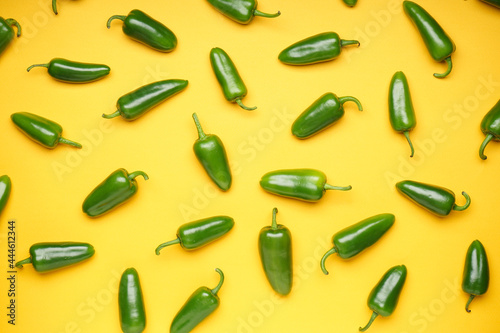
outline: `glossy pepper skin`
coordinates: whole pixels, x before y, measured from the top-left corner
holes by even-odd
[[[5,50],[12,40],[13,40],[14,36],[20,37],[22,30],[20,24],[16,20],[11,18],[5,19],[0,16],[0,54]],[[17,35],[12,27],[14,25],[17,29]]]
[[[134,40],[148,46],[153,49],[162,52],[171,52],[176,48],[178,41],[174,33],[163,24],[140,10],[134,9],[127,16],[121,15],[115,15],[109,18],[107,22],[107,28],[109,29],[113,20],[117,19],[123,21],[122,29],[125,34]]]
[[[480,0],[495,7],[500,8],[500,0]]]
[[[102,117],[108,119],[120,116],[127,121],[132,121],[137,119],[169,98],[184,90],[188,84],[187,80],[171,79],[154,82],[140,87],[120,97],[117,102],[116,105],[117,110],[111,114],[103,114]]]
[[[357,4],[357,0],[343,0],[343,2],[347,5],[351,7],[355,6]]]
[[[75,264],[90,258],[94,255],[95,251],[94,247],[90,244],[77,242],[44,242],[34,244],[29,248],[30,257],[16,263],[16,267],[21,268],[26,264],[32,264],[34,268],[37,272],[46,272],[51,271]]]
[[[323,62],[330,61],[338,57],[341,53],[343,47],[350,45],[360,45],[359,41],[355,40],[347,40],[341,39],[337,33],[333,32],[326,32],[308,37],[289,46],[280,52],[278,59],[283,63],[289,65],[308,65]]]
[[[189,251],[198,249],[217,240],[229,232],[234,227],[234,219],[228,216],[215,216],[186,223],[180,226],[177,231],[176,239],[161,244],[156,248],[155,252],[158,256],[163,248],[171,245],[178,244],[184,249]]]
[[[395,221],[395,217],[393,214],[385,213],[370,217],[343,229],[333,235],[332,239],[333,247],[321,258],[320,267],[325,275],[329,274],[325,265],[326,259],[331,255],[335,253],[342,259],[348,259],[357,255],[374,244],[391,228]]]
[[[53,149],[60,143],[64,143],[77,148],[82,148],[81,144],[64,138],[62,136],[62,127],[58,123],[34,114],[26,112],[19,112],[11,115],[11,119],[17,128],[28,137],[46,148]]]
[[[135,268],[127,268],[122,274],[120,281],[118,294],[119,318],[122,332],[127,333],[139,333],[143,332],[146,326],[146,314],[142,290],[138,273]]]
[[[253,110],[257,107],[248,107],[243,104],[242,100],[247,94],[247,89],[233,62],[227,53],[220,48],[212,48],[210,52],[210,58],[211,66],[219,84],[227,101],[238,104],[242,108],[246,110]]]
[[[211,289],[207,287],[201,287],[194,291],[181,308],[176,315],[173,320],[170,327],[170,333],[186,333],[190,332],[207,317],[215,311],[220,306],[220,301],[218,293],[224,281],[224,274],[218,267],[214,270],[221,276],[218,284],[215,288]]]
[[[192,116],[193,117],[198,133],[198,137],[193,146],[194,152],[198,160],[205,170],[211,179],[221,190],[226,191],[231,187],[232,177],[226,152],[222,140],[217,135],[211,134],[205,134],[195,112]]]
[[[356,103],[360,111],[363,111],[362,106],[358,99],[350,96],[338,97],[332,93],[325,93],[309,106],[307,109],[302,112],[292,125],[292,134],[299,139],[306,139],[329,127],[342,118],[345,112],[344,109],[343,104],[348,101]]]
[[[280,12],[273,14],[264,13],[258,10],[257,9],[257,0],[208,0],[209,3],[218,11],[227,17],[236,22],[244,25],[248,24],[252,21],[255,16],[258,16],[268,18],[274,18],[279,16]]]
[[[433,75],[437,78],[443,78],[449,75],[452,69],[452,65],[451,54],[455,51],[456,47],[454,43],[448,35],[432,16],[424,9],[419,5],[411,1],[403,1],[403,5],[404,11],[416,27],[418,30],[430,54],[435,61],[439,62],[446,61],[448,67],[446,72],[442,73],[436,73]]]
[[[500,141],[500,99],[487,114],[483,118],[480,126],[482,133],[486,135],[486,136],[480,147],[479,151],[479,155],[482,160],[488,159],[484,152],[485,148],[490,141]]]
[[[7,175],[4,175],[0,176],[0,214],[1,214],[7,203],[9,199],[11,191],[12,186],[10,177]]]
[[[414,153],[414,149],[408,133],[416,127],[416,119],[413,105],[408,83],[406,76],[403,72],[399,71],[393,75],[390,83],[389,92],[389,117],[392,128],[396,131],[404,134],[410,146],[411,152],[410,157],[413,157]]]
[[[83,212],[90,217],[98,217],[110,211],[123,204],[133,196],[137,192],[138,188],[136,177],[141,175],[145,180],[149,180],[147,174],[141,171],[137,171],[129,174],[125,169],[120,168],[112,173],[93,190],[86,198],[83,203],[82,208]]]
[[[291,231],[285,226],[277,223],[276,218],[277,208],[273,208],[272,225],[262,228],[259,234],[258,245],[260,258],[266,277],[274,291],[281,295],[288,295],[291,291],[293,280],[293,267],[292,244]]]
[[[390,316],[394,311],[398,303],[401,292],[406,280],[407,273],[407,269],[405,265],[393,266],[388,270],[372,290],[367,301],[368,306],[373,312],[368,324],[364,327],[360,327],[358,330],[364,332],[369,328],[377,316],[380,315],[384,317]]]
[[[489,265],[485,249],[483,245],[479,240],[475,240],[470,245],[467,251],[464,266],[462,282],[462,290],[466,293],[471,294],[466,304],[465,308],[467,312],[471,312],[469,305],[476,296],[483,295],[488,290],[489,284]]]
[[[260,186],[266,191],[273,194],[285,197],[311,202],[319,201],[327,190],[337,190],[346,191],[352,188],[350,185],[345,187],[333,186],[326,183],[326,175],[321,171],[313,169],[284,169],[266,173],[260,180]]]
[[[455,196],[453,192],[443,187],[409,180],[405,180],[397,183],[396,186],[397,190],[404,196],[419,206],[436,215],[442,217],[449,215],[452,210],[462,211],[468,208],[471,202],[469,195],[465,191],[461,194],[466,198],[466,202],[462,207],[455,204]]]
[[[110,67],[106,65],[77,62],[59,58],[54,58],[49,63],[43,64],[34,64],[27,68],[28,72],[35,67],[46,67],[50,76],[60,81],[70,83],[86,83],[95,81],[101,79],[110,73]]]

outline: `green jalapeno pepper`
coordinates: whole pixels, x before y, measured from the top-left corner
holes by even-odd
[[[140,333],[144,331],[146,324],[146,314],[142,290],[138,273],[135,268],[127,268],[122,274],[120,281],[118,294],[119,316],[122,333]]]
[[[479,154],[480,158],[484,160],[488,158],[484,154],[484,150],[487,144],[491,141],[500,141],[500,99],[487,114],[483,118],[480,126],[482,133],[486,135],[486,137],[482,143],[479,150]]]
[[[389,94],[389,117],[392,128],[396,131],[404,134],[411,148],[411,153],[410,157],[413,157],[414,153],[414,149],[408,133],[416,127],[416,119],[410,92],[407,79],[404,73],[398,70],[393,76],[390,83]]]
[[[293,265],[292,250],[291,231],[285,226],[277,223],[276,219],[277,208],[273,208],[272,225],[262,228],[259,234],[258,245],[261,262],[266,276],[273,290],[282,295],[288,295],[291,291],[293,280]]]
[[[60,142],[75,147],[82,148],[81,144],[62,137],[62,127],[58,123],[34,114],[26,112],[19,112],[11,115],[11,119],[17,128],[28,137],[34,141],[47,148],[52,149],[56,147]]]
[[[0,176],[0,215],[1,213],[5,207],[10,196],[11,190],[11,180],[9,176],[7,175],[4,175]]]
[[[162,52],[171,52],[177,47],[177,39],[174,33],[163,24],[140,10],[134,9],[127,16],[121,15],[115,15],[109,18],[107,22],[107,28],[109,29],[112,21],[116,19],[123,21],[122,29],[125,34],[134,40],[148,46],[153,49]]]
[[[173,320],[170,327],[170,333],[186,333],[191,332],[194,328],[219,307],[220,301],[218,293],[224,281],[224,274],[218,267],[214,270],[221,276],[218,284],[215,288],[211,289],[207,287],[201,287],[194,291],[181,308],[176,315]]]
[[[247,95],[247,89],[233,62],[227,53],[220,48],[213,48],[210,52],[210,60],[212,68],[219,84],[227,101],[238,104],[242,108],[246,110],[253,110],[257,107],[249,107],[244,105],[241,100]]]
[[[163,248],[175,244],[179,244],[184,249],[188,251],[198,249],[220,238],[229,232],[234,227],[234,219],[227,216],[215,216],[186,223],[180,226],[177,231],[176,239],[161,244],[156,248],[155,252],[158,256]]]
[[[357,105],[359,110],[362,111],[362,104],[355,98],[350,96],[338,97],[332,93],[325,93],[309,106],[306,110],[302,112],[292,125],[292,134],[300,139],[306,139],[329,127],[342,118],[345,112],[344,111],[343,104],[348,101],[355,102]]]
[[[22,29],[21,28],[20,24],[15,20],[11,18],[7,19],[0,17],[0,54],[5,50],[12,40],[16,34],[11,26],[15,26],[17,29],[17,37],[20,37]]]
[[[93,190],[86,198],[83,203],[82,208],[83,212],[90,217],[97,217],[102,215],[123,204],[133,196],[137,191],[138,187],[136,179],[137,176],[142,176],[145,180],[149,180],[147,174],[141,171],[137,171],[129,174],[125,169],[120,168],[112,173]]]
[[[358,330],[364,332],[369,328],[377,316],[380,315],[384,317],[390,316],[394,311],[398,303],[400,295],[406,279],[407,273],[407,269],[405,265],[399,265],[391,268],[386,272],[377,284],[372,290],[367,301],[368,306],[373,312],[368,324],[364,327],[360,327]]]
[[[273,14],[264,13],[258,10],[257,9],[257,0],[233,0],[229,1],[225,0],[208,0],[209,3],[218,11],[227,17],[236,22],[242,24],[249,24],[253,20],[254,16],[258,16],[268,18],[274,18],[279,16],[280,12]]]
[[[418,30],[430,54],[435,61],[439,62],[446,61],[447,65],[447,71],[441,74],[436,73],[433,75],[437,78],[443,78],[450,74],[452,66],[451,54],[455,51],[456,47],[454,43],[444,30],[428,12],[419,5],[411,1],[403,1],[403,7],[405,12]]]
[[[343,2],[347,5],[351,7],[355,6],[357,4],[357,0],[343,0]]]
[[[226,191],[231,187],[232,180],[231,171],[229,165],[225,148],[222,141],[217,135],[211,134],[205,134],[195,112],[192,116],[193,117],[198,133],[198,137],[193,146],[194,153],[201,164],[211,179],[221,190]]]
[[[458,211],[462,211],[468,208],[471,202],[469,195],[465,192],[461,193],[466,199],[466,203],[462,206],[456,205],[454,193],[448,189],[439,186],[408,180],[397,182],[396,186],[397,190],[404,196],[419,206],[436,215],[441,217],[446,216],[453,210]]]
[[[166,80],[154,82],[140,87],[120,97],[116,104],[117,110],[111,114],[103,114],[102,117],[109,119],[119,116],[128,121],[133,121],[140,117],[150,110],[166,100],[184,90],[188,84],[187,80],[170,79],[172,80]]]
[[[29,249],[30,257],[16,263],[16,267],[21,268],[26,264],[32,264],[34,268],[37,272],[46,272],[51,271],[71,265],[75,264],[90,258],[94,255],[95,251],[94,247],[88,243],[72,242],[45,242],[33,244]]]
[[[278,59],[283,63],[289,65],[308,65],[323,62],[330,61],[338,57],[341,53],[343,47],[350,45],[360,45],[359,41],[355,40],[347,40],[341,39],[337,33],[333,32],[326,32],[308,37],[289,46],[280,52]]]
[[[260,186],[266,191],[273,194],[281,196],[305,201],[314,202],[319,201],[327,190],[337,190],[346,191],[352,188],[350,185],[345,187],[333,186],[326,183],[326,175],[321,171],[313,169],[287,169],[283,170],[278,170],[266,173],[260,180]]]
[[[500,0],[480,0],[495,7],[500,8]]]
[[[374,244],[391,228],[395,221],[395,215],[386,213],[384,214],[379,214],[365,219],[341,230],[333,235],[332,239],[333,247],[325,253],[320,262],[320,267],[325,275],[329,274],[325,265],[326,259],[331,255],[335,253],[342,259],[350,259]]]
[[[470,295],[465,307],[467,312],[471,312],[469,305],[476,296],[483,295],[488,290],[489,284],[489,265],[485,249],[483,245],[479,240],[475,240],[470,245],[467,251],[463,273],[462,284],[462,290]]]
[[[110,67],[106,65],[76,62],[60,58],[54,58],[49,63],[43,64],[34,64],[27,68],[28,73],[33,67],[44,67],[48,69],[48,74],[54,78],[63,82],[74,83],[86,83],[95,81],[107,76],[110,72]]]

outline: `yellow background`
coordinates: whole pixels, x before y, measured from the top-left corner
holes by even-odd
[[[0,1],[1,17],[18,19],[23,28],[23,36],[14,40],[0,58],[0,133],[1,139],[0,174],[9,174],[13,184],[11,197],[0,219],[1,331],[53,333],[94,332],[119,332],[117,297],[118,280],[125,267],[135,267],[140,274],[147,314],[147,332],[165,332],[186,298],[199,286],[215,287],[219,278],[214,269],[220,267],[227,278],[220,292],[221,307],[196,328],[196,332],[248,333],[267,332],[356,332],[372,315],[366,304],[368,294],[386,270],[395,265],[406,264],[409,274],[396,310],[389,318],[378,317],[369,332],[497,332],[500,291],[499,223],[500,145],[492,142],[486,147],[487,161],[479,160],[478,149],[484,137],[479,128],[482,117],[499,100],[500,11],[479,1],[418,0],[445,29],[457,45],[452,73],[445,79],[436,79],[431,74],[444,72],[446,65],[433,61],[398,0],[361,1],[350,9],[339,0],[261,1],[258,8],[266,12],[282,11],[277,19],[255,18],[251,25],[239,25],[215,11],[205,0],[167,1],[58,1],[59,16],[52,14],[49,0]],[[44,241],[82,241],[94,244],[96,256],[76,266],[41,275],[28,265],[17,273],[16,326],[7,325],[7,221],[16,220],[16,260],[25,259],[31,244]],[[289,297],[276,297],[265,278],[258,257],[257,237],[261,228],[270,224],[272,207],[279,208],[278,221],[292,231],[296,283]],[[325,171],[331,184],[354,187],[350,192],[329,192],[316,204],[272,196],[259,188],[260,177],[270,170],[305,167]],[[323,276],[318,263],[336,231],[370,216],[385,212],[397,215],[395,225],[376,245],[347,262],[333,255],[326,262],[331,275]],[[81,204],[89,192],[116,168],[145,171],[151,179],[138,178],[139,191],[131,201],[105,216],[92,220],[82,213]],[[136,121],[100,118],[102,113],[113,113],[118,97],[146,83],[170,78],[189,79],[189,88]],[[337,124],[309,140],[299,141],[289,131],[294,118],[325,92],[357,97],[365,107],[360,113],[352,103],[345,104],[346,114]],[[304,67],[285,66],[276,59],[282,49],[301,39],[324,31],[336,31],[343,39],[359,39],[361,47],[348,47],[332,62]],[[179,38],[178,48],[169,55],[157,52],[125,37],[117,20],[108,31],[105,21],[114,14],[125,15],[137,7],[167,25]],[[197,135],[191,114],[196,111],[206,132],[218,135],[223,141],[232,164],[234,186],[226,193],[216,190],[191,151]],[[397,194],[394,184],[401,179],[411,179],[447,187],[457,194],[457,204],[463,204],[462,190],[473,198],[469,209],[438,219]],[[235,228],[219,241],[192,253],[176,246],[164,249],[160,256],[153,254],[157,244],[175,238],[177,227],[186,222],[216,215],[229,215],[235,219]],[[412,159],[404,136],[393,131],[388,120],[387,94],[391,75],[401,69],[408,77],[418,123],[411,135],[417,151]],[[475,238],[481,240],[489,256],[491,279],[489,292],[473,301],[470,315],[463,310],[468,297],[460,287],[466,249]],[[84,145],[80,150],[62,144],[52,151],[35,144],[17,130],[9,119],[13,112],[31,112],[59,122],[64,130],[63,135]],[[232,57],[249,91],[243,103],[259,107],[251,113],[225,101],[208,61],[211,47],[221,47]],[[95,83],[74,85],[54,81],[42,67],[26,73],[28,65],[47,62],[56,56],[84,62],[104,63],[112,67],[110,76]]]

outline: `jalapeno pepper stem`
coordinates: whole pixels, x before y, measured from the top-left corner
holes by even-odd
[[[363,111],[363,110],[362,106],[359,100],[354,97],[350,96],[345,96],[343,97],[339,97],[339,100],[341,104],[343,104],[348,101],[350,101],[356,103],[359,111]]]
[[[257,16],[269,18],[274,18],[280,16],[281,12],[279,10],[278,12],[273,14],[267,13],[262,12],[256,9],[255,9],[253,14],[255,15],[253,16]]]
[[[27,69],[27,70],[29,73],[31,69],[35,67],[43,67],[48,68],[49,66],[49,64],[36,64],[29,66]]]
[[[448,66],[447,71],[441,74],[437,73],[434,73],[434,76],[437,78],[443,78],[445,77],[451,72],[452,68],[452,63],[451,56],[450,56],[445,59],[447,66]]]
[[[371,317],[369,321],[365,327],[361,327],[360,326],[359,331],[363,332],[367,330],[371,325],[378,315],[378,313],[374,312],[373,312]]]
[[[486,160],[487,158],[486,154],[485,156],[484,154],[484,150],[487,145],[494,137],[492,134],[487,134],[486,137],[482,143],[480,147],[479,154],[479,155],[482,160]]]
[[[70,140],[62,137],[57,140],[61,143],[67,144],[71,146],[77,147],[78,148],[82,148],[82,146],[81,144]]]
[[[341,39],[340,42],[341,47],[352,45],[357,45],[358,47],[360,46],[360,42],[356,40],[347,40]]]
[[[469,308],[469,306],[472,301],[475,297],[476,295],[471,294],[466,304],[465,308],[466,312],[470,313],[472,311]]]
[[[273,213],[272,218],[272,226],[271,226],[273,230],[276,230],[277,228],[277,222],[276,215],[278,211],[278,209],[277,208],[273,208],[272,215]]]
[[[258,107],[248,107],[243,104],[241,100],[242,99],[238,99],[234,101],[242,108],[249,111],[255,110]]]
[[[16,26],[17,30],[17,36],[18,38],[21,34],[22,29],[20,25],[15,19],[10,18],[5,20],[8,25],[12,26]]]
[[[322,270],[325,275],[328,275],[329,273],[326,268],[325,266],[325,262],[327,258],[331,255],[338,252],[337,251],[337,250],[334,246],[333,248],[326,252],[324,256],[322,258],[320,264],[320,266]]]
[[[148,180],[149,178],[147,174],[145,172],[141,171],[136,171],[131,173],[126,177],[130,180],[134,180],[137,176],[141,176],[145,179],[143,180]]]
[[[126,17],[125,15],[114,15],[110,17],[107,22],[107,28],[110,29],[111,22],[116,19],[118,19],[122,21],[123,21],[127,18]]]
[[[220,279],[218,285],[214,288],[211,290],[212,294],[217,295],[217,294],[221,287],[224,281],[224,275],[222,271],[218,268],[216,268],[215,271],[220,274]]]
[[[459,206],[455,204],[454,205],[452,208],[454,210],[458,211],[462,211],[468,208],[471,202],[470,196],[465,192],[462,192],[462,195],[466,198],[466,202],[463,206]]]
[[[196,113],[193,113],[192,116],[194,120],[198,133],[199,139],[201,140],[205,138],[206,136],[206,135],[203,130]]]
[[[23,268],[23,265],[26,264],[31,264],[32,262],[32,260],[30,256],[29,258],[27,258],[16,263],[15,266],[19,268]]]
[[[405,136],[409,144],[411,149],[411,153],[410,157],[413,157],[414,153],[414,148],[409,135],[409,131],[404,131],[403,133]]]
[[[334,186],[329,184],[325,184],[324,186],[324,190],[334,190],[347,191],[352,189],[352,186],[350,185],[344,187],[340,186]]]
[[[102,117],[108,119],[114,118],[120,115],[120,111],[118,110],[117,110],[111,114],[102,114]]]
[[[161,250],[165,247],[176,244],[180,244],[180,239],[178,238],[173,240],[160,244],[155,250],[156,255],[159,255]]]
[[[58,14],[56,1],[58,0],[52,0],[52,7],[53,11],[56,15]]]

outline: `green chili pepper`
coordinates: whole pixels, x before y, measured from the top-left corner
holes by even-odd
[[[330,61],[338,57],[341,53],[343,47],[350,45],[360,45],[359,41],[355,40],[342,40],[336,32],[325,32],[308,37],[293,44],[284,49],[279,55],[278,58],[282,63],[289,65],[308,65],[323,62]]]
[[[309,106],[306,110],[302,112],[292,125],[292,134],[300,139],[306,139],[329,127],[342,118],[345,112],[344,111],[343,104],[348,101],[355,102],[357,105],[359,110],[362,111],[362,104],[355,98],[350,96],[338,97],[332,93],[325,93]]]
[[[17,37],[20,37],[22,29],[21,28],[20,24],[15,20],[11,18],[7,19],[0,17],[0,54],[5,50],[10,43],[14,37],[16,35],[12,26],[15,26],[17,29]]]
[[[136,179],[137,176],[142,176],[145,180],[149,180],[147,174],[141,171],[137,171],[129,174],[125,169],[120,168],[112,173],[93,190],[85,199],[82,206],[82,210],[90,217],[97,217],[106,213],[124,203],[132,197],[137,191],[138,187]]]
[[[110,73],[110,67],[106,65],[76,62],[59,58],[55,58],[46,64],[34,64],[27,68],[28,73],[33,67],[44,67],[48,69],[49,75],[58,80],[71,83],[85,83],[99,80]]]
[[[82,148],[81,144],[64,138],[62,136],[62,127],[57,123],[50,120],[34,114],[26,112],[19,112],[11,115],[11,118],[17,128],[27,136],[34,141],[47,148],[52,149],[56,147],[60,143],[67,144],[78,148]]]
[[[346,191],[352,188],[350,185],[345,187],[333,186],[326,183],[326,175],[321,171],[313,169],[286,169],[284,170],[278,170],[267,173],[260,179],[260,186],[266,191],[273,194],[285,197],[312,202],[319,201],[327,190],[337,190]]]
[[[226,191],[231,187],[232,178],[226,153],[223,143],[217,135],[211,134],[205,134],[197,117],[196,112],[192,114],[198,133],[198,138],[195,142],[193,147],[196,157],[212,180],[221,190]]]
[[[16,267],[21,268],[26,264],[32,264],[34,268],[37,272],[44,272],[51,271],[78,263],[91,257],[94,255],[95,251],[93,246],[87,243],[71,242],[44,242],[34,244],[29,248],[30,257],[16,263]]]
[[[350,259],[374,244],[391,228],[395,221],[395,215],[386,213],[384,214],[380,214],[370,217],[341,230],[332,236],[333,248],[327,251],[321,260],[320,267],[325,275],[329,274],[325,266],[325,262],[328,257],[335,253],[342,259]]]
[[[452,67],[451,55],[456,49],[455,44],[443,29],[429,13],[419,5],[411,1],[403,1],[403,7],[405,12],[418,30],[430,54],[435,61],[439,62],[446,61],[448,67],[446,72],[441,74],[435,73],[434,76],[438,78],[443,78],[450,74]]]
[[[220,301],[218,293],[224,281],[224,274],[218,267],[214,270],[221,276],[218,284],[215,288],[211,289],[207,287],[201,287],[194,291],[181,308],[172,321],[170,329],[170,333],[188,333],[193,329],[208,316],[214,312],[220,306]]]
[[[465,192],[461,193],[466,199],[466,203],[462,206],[456,205],[454,193],[448,189],[442,187],[409,180],[405,180],[397,183],[396,186],[397,190],[411,201],[430,212],[438,216],[446,216],[452,211],[450,210],[462,211],[468,208],[471,202],[469,195]]]
[[[410,157],[413,157],[414,153],[414,149],[408,133],[416,127],[416,119],[410,92],[407,79],[404,73],[398,70],[392,77],[389,90],[389,117],[392,128],[396,131],[404,134],[411,148],[411,153]]]
[[[254,16],[258,16],[268,18],[274,18],[280,15],[279,10],[277,13],[273,14],[264,13],[256,9],[257,5],[257,0],[233,0],[229,1],[225,0],[208,0],[209,3],[218,11],[227,17],[236,22],[242,24],[249,24],[253,20]]]
[[[355,6],[357,4],[357,0],[343,0],[343,2],[347,5],[351,7]]]
[[[368,324],[364,327],[360,327],[358,330],[364,332],[369,328],[377,316],[380,315],[386,317],[392,314],[396,307],[407,276],[407,269],[405,265],[401,265],[399,266],[394,266],[388,270],[372,290],[367,301],[368,306],[373,312]]]
[[[221,87],[224,95],[227,101],[238,104],[242,108],[246,110],[253,110],[257,107],[247,107],[242,103],[241,99],[247,95],[247,89],[234,64],[228,54],[223,50],[219,48],[213,48],[210,53],[210,59],[212,68]]]
[[[10,196],[11,190],[11,180],[9,176],[7,175],[4,175],[0,176],[0,215],[1,213],[5,207]]]
[[[102,117],[109,119],[119,116],[128,121],[133,121],[145,114],[145,113],[171,97],[184,90],[188,84],[188,80],[181,80],[173,79],[154,82],[140,87],[139,88],[124,95],[119,98],[116,105],[117,109],[113,114],[103,114]]]
[[[124,333],[139,333],[144,331],[146,324],[146,316],[142,290],[138,273],[135,268],[128,268],[123,272],[120,280],[118,296],[119,314],[121,329]]]
[[[227,216],[215,216],[186,223],[180,226],[177,231],[176,239],[161,244],[156,248],[155,252],[158,256],[164,247],[175,244],[180,244],[181,247],[186,250],[193,250],[198,249],[222,237],[232,229],[234,225],[234,219]]]
[[[489,265],[485,249],[483,245],[479,240],[475,240],[471,244],[468,249],[465,260],[462,283],[462,290],[470,295],[465,308],[467,312],[471,312],[469,305],[476,296],[485,294],[489,286]]]
[[[481,129],[482,133],[486,135],[486,137],[480,147],[479,154],[480,158],[484,160],[488,158],[484,154],[484,150],[487,144],[491,141],[500,141],[500,99],[493,107],[484,117],[481,123]]]
[[[480,0],[495,7],[500,8],[500,0]]]
[[[273,208],[272,225],[262,228],[259,234],[259,239],[258,244],[260,257],[265,274],[273,290],[282,295],[288,295],[291,291],[293,279],[293,265],[292,254],[291,231],[285,226],[277,223],[276,219],[277,208]]]
[[[171,52],[177,47],[177,39],[174,33],[163,24],[140,10],[134,9],[127,16],[121,15],[115,15],[110,17],[107,22],[107,27],[109,30],[112,20],[117,19],[123,21],[122,31],[132,39],[148,46],[155,50],[162,52]]]

